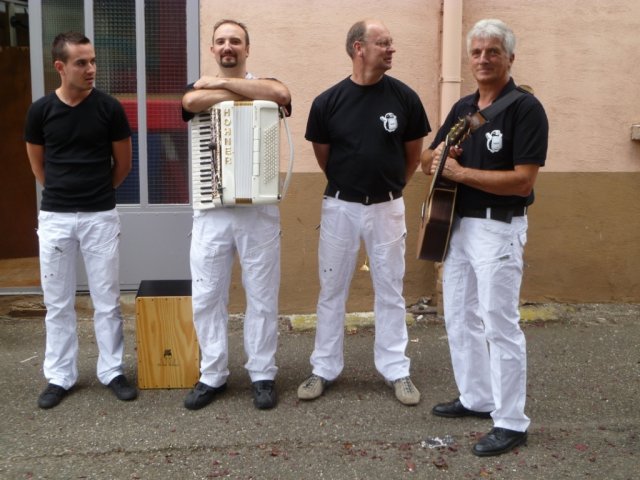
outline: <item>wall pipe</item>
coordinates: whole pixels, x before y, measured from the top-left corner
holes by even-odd
[[[451,107],[460,97],[462,79],[461,74],[462,13],[463,0],[443,0],[443,22],[442,45],[441,89],[440,108],[440,124],[443,123]]]

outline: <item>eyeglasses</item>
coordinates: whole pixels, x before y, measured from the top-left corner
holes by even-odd
[[[369,42],[366,40],[362,40],[359,42],[363,44],[366,43],[372,43],[376,46],[384,49],[388,49],[393,48],[394,44],[392,39],[383,39],[373,42]]]
[[[385,40],[379,40],[374,43],[374,45],[375,45],[382,48],[388,49],[393,47],[393,40],[389,39]]]

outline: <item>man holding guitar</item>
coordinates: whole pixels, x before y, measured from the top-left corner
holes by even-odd
[[[499,20],[479,20],[466,37],[471,70],[478,87],[476,92],[459,100],[453,107],[430,147],[422,156],[422,170],[428,174],[440,173],[448,182],[457,184],[452,227],[444,262],[443,279],[444,313],[455,379],[460,393],[455,401],[436,405],[431,412],[435,415],[450,418],[469,416],[494,419],[494,428],[473,447],[473,453],[479,456],[499,455],[526,443],[530,421],[524,412],[526,393],[526,341],[519,324],[519,294],[523,270],[523,254],[527,233],[527,209],[534,201],[533,187],[539,168],[545,163],[548,140],[548,121],[541,103],[531,94],[521,95],[487,122],[474,128],[469,126],[469,136],[443,151],[446,138],[459,119],[471,117],[517,88],[509,72],[514,59],[515,37],[509,27]]]

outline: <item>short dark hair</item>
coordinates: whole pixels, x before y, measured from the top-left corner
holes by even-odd
[[[66,48],[67,44],[79,44],[83,45],[92,43],[82,32],[69,31],[67,32],[58,34],[54,39],[52,43],[52,58],[54,62],[58,60],[65,62],[68,60],[68,49]]]
[[[232,24],[238,26],[243,30],[245,34],[246,44],[249,45],[250,43],[248,30],[245,24],[241,22],[231,19],[222,19],[215,23],[213,28],[212,41],[213,44],[213,37],[215,37],[215,33],[218,28],[224,24]]]
[[[346,42],[346,50],[349,56],[349,57],[353,58],[355,54],[354,43],[357,41],[362,42],[365,40],[365,36],[367,27],[367,23],[363,20],[355,23],[348,32]]]

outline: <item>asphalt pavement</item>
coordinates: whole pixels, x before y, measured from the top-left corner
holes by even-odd
[[[498,457],[478,458],[470,452],[477,438],[492,428],[490,419],[443,419],[430,414],[433,404],[456,398],[444,325],[431,308],[410,311],[408,354],[412,360],[412,379],[423,395],[418,407],[400,405],[373,366],[373,329],[365,322],[347,325],[344,372],[322,397],[312,402],[300,402],[295,394],[299,384],[310,372],[309,359],[314,339],[313,327],[289,317],[281,318],[278,357],[278,407],[264,412],[253,407],[248,376],[243,368],[242,317],[230,319],[230,375],[227,391],[202,411],[187,411],[182,404],[187,389],[142,390],[136,402],[121,402],[95,378],[97,352],[86,297],[79,297],[80,379],[72,391],[55,409],[40,410],[36,399],[46,383],[41,373],[44,349],[43,311],[38,296],[19,297],[1,296],[0,301],[0,358],[5,368],[0,387],[6,399],[0,404],[0,479],[199,479],[222,478],[245,479],[507,479],[629,479],[640,478],[640,305],[532,305],[523,307],[523,325],[528,345],[528,397],[526,412],[532,420],[528,445]],[[132,298],[124,296],[127,376],[136,381],[135,318]]]

